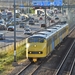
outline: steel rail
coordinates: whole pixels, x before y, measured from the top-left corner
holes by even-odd
[[[70,52],[72,48],[75,43],[75,40],[74,40],[70,48],[69,49],[69,50],[64,58],[57,71],[54,71],[56,72],[52,75],[58,75],[64,63],[68,56],[68,55]]]

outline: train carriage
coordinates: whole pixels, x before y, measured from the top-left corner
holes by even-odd
[[[46,57],[46,56],[52,52],[52,49],[53,51],[55,47],[68,35],[69,29],[69,25],[68,24],[64,24],[62,25],[57,25],[51,28],[46,29],[42,31],[40,31],[34,34],[26,39],[26,55],[28,58],[29,59],[34,62],[38,61],[37,60],[37,59]]]

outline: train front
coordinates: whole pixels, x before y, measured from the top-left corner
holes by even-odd
[[[35,62],[40,58],[42,58],[46,56],[46,39],[44,37],[38,36],[33,36],[26,39],[26,56],[31,62]]]

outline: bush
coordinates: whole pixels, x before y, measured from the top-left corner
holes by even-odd
[[[7,56],[7,52],[0,52],[0,58],[3,58]]]
[[[31,13],[35,13],[35,10],[31,8],[29,11]]]

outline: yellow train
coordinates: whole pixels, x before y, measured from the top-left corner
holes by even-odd
[[[39,58],[43,58],[47,56],[48,56],[49,53],[53,51],[56,46],[68,35],[69,31],[69,25],[66,23],[67,24],[57,25],[51,28],[46,29],[42,31],[40,31],[35,34],[34,34],[26,39],[26,57],[32,62],[36,62]]]

